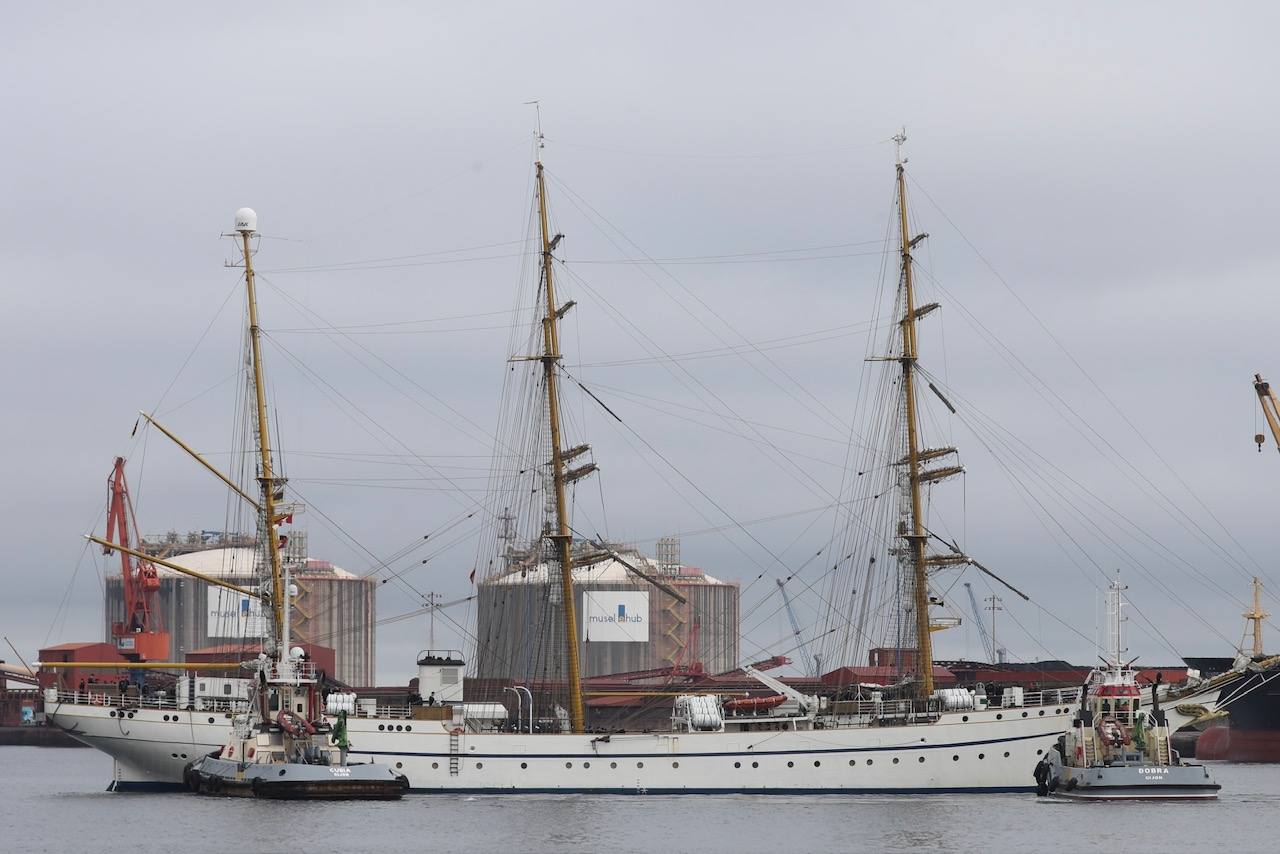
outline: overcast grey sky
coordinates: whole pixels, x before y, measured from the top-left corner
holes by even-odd
[[[1165,663],[1177,653],[1226,653],[1239,634],[1248,575],[1260,568],[1276,580],[1271,502],[1280,465],[1271,442],[1259,456],[1252,373],[1280,374],[1274,340],[1280,260],[1275,233],[1280,156],[1274,39],[1279,16],[1272,4],[735,4],[263,4],[241,7],[158,4],[9,4],[0,38],[2,320],[5,584],[0,627],[27,656],[43,643],[99,637],[102,563],[84,552],[80,534],[103,525],[105,479],[115,454],[129,455],[143,530],[219,528],[226,500],[174,449],[129,439],[136,411],[160,402],[167,422],[203,451],[227,451],[239,335],[241,300],[223,233],[242,204],[259,211],[268,363],[286,449],[312,453],[387,453],[292,366],[298,357],[414,450],[479,479],[490,443],[417,389],[389,386],[307,327],[295,303],[334,323],[355,325],[465,316],[359,341],[487,431],[495,424],[508,336],[502,315],[516,299],[531,180],[531,98],[542,102],[552,197],[577,310],[565,330],[568,361],[632,426],[740,521],[826,504],[713,417],[671,406],[700,406],[660,365],[599,365],[647,355],[613,313],[623,313],[671,355],[788,337],[790,346],[759,355],[682,362],[745,417],[787,429],[768,434],[832,492],[840,487],[841,433],[761,376],[781,368],[832,411],[848,418],[867,341],[851,327],[871,319],[892,189],[892,132],[906,125],[917,224],[932,235],[920,259],[941,286],[923,285],[945,307],[923,333],[922,362],[977,407],[1104,498],[1133,530],[1130,594],[1170,642],[1135,631],[1134,654]],[[1122,565],[1115,548],[1089,545],[1078,569],[1001,467],[957,422],[937,422],[963,450],[968,475],[938,512],[967,549],[1092,636],[1098,572]],[[441,492],[336,484],[339,478],[392,477],[387,468],[299,454],[288,465],[301,490],[374,554],[386,556],[455,515],[459,504]],[[574,403],[581,432],[597,449],[611,537],[640,541],[724,523],[705,503],[706,521],[666,491],[654,461],[597,411]],[[1093,660],[1091,647],[1037,610],[1005,600],[1013,619],[1004,638],[1014,656]],[[809,514],[751,527],[757,538],[798,565],[830,537],[831,524]],[[649,271],[622,258],[573,193],[654,259],[835,247]],[[989,345],[993,334],[1150,482],[1101,454]],[[388,626],[379,637],[379,680],[403,681],[427,632],[420,618]],[[757,573],[725,535],[686,535],[685,560],[747,583]],[[464,596],[476,546],[471,540],[410,575],[416,587]],[[311,518],[312,553],[362,572],[372,561]],[[939,657],[980,654],[969,624],[938,637]],[[785,618],[767,603],[752,643],[770,645],[787,634]],[[387,585],[378,604],[383,617],[414,609],[412,596]],[[1148,536],[1187,560],[1185,566],[1139,544]],[[484,245],[461,256],[424,254]],[[800,597],[802,619],[819,606]]]

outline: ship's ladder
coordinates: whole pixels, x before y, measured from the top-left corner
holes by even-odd
[[[1092,731],[1082,728],[1081,733],[1081,740],[1084,746],[1084,766],[1089,767],[1093,766],[1097,759],[1096,746]]]
[[[1156,760],[1159,765],[1168,765],[1172,764],[1171,755],[1170,740],[1168,736],[1163,734],[1158,734],[1155,736],[1156,748]]]
[[[460,727],[455,727],[451,729],[449,737],[449,772],[450,776],[458,776],[461,765],[461,736]]]

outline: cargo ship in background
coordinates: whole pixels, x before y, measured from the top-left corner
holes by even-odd
[[[1269,614],[1263,611],[1261,601],[1262,585],[1260,579],[1253,578],[1253,608],[1242,615],[1246,622],[1245,634],[1253,640],[1249,649],[1242,648],[1236,657],[1188,657],[1184,659],[1188,666],[1209,677],[1235,670],[1243,670],[1249,675],[1241,685],[1240,694],[1219,714],[1207,716],[1200,724],[1194,724],[1178,741],[1180,748],[1199,759],[1259,763],[1280,763],[1280,681],[1275,673],[1261,664],[1269,659],[1264,652],[1262,626]]]

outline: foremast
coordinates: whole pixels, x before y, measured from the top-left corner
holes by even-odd
[[[906,469],[905,484],[907,497],[898,535],[906,544],[898,553],[907,557],[916,647],[919,694],[928,699],[934,692],[931,632],[954,624],[943,621],[935,623],[930,619],[929,571],[931,567],[957,566],[974,562],[953,545],[949,554],[928,555],[927,542],[931,536],[925,521],[922,490],[925,485],[935,483],[963,472],[962,465],[948,464],[925,470],[924,464],[956,453],[955,447],[926,448],[921,437],[916,385],[919,350],[917,333],[918,321],[940,306],[936,303],[916,306],[912,249],[928,236],[922,233],[913,237],[910,233],[904,159],[901,149],[906,137],[903,130],[893,138],[896,151],[896,175],[901,265],[900,281],[903,313],[898,322],[902,339],[902,350],[898,358],[902,373],[902,400],[905,419],[906,453],[897,463]],[[954,411],[949,402],[930,383],[930,388]]]
[[[540,358],[543,367],[551,449],[551,466],[555,496],[555,531],[546,535],[554,543],[560,567],[560,582],[565,634],[565,649],[569,683],[570,722],[573,733],[583,733],[585,728],[577,623],[572,570],[572,534],[569,521],[566,494],[566,456],[562,449],[557,365],[561,358],[557,325],[564,311],[556,304],[553,277],[553,249],[559,238],[551,236],[549,229],[543,163],[539,160],[535,162],[541,243],[542,277],[545,295],[545,313],[542,319],[543,333],[543,352]]]
[[[252,382],[255,395],[260,497],[258,526],[265,541],[270,579],[269,603],[271,610],[272,639],[275,647],[271,657],[278,663],[288,658],[286,627],[284,582],[279,540],[275,532],[276,519],[277,479],[273,472],[263,373],[251,240],[256,231],[257,217],[252,209],[244,208],[236,212],[235,227],[240,237],[244,264],[248,307]]]

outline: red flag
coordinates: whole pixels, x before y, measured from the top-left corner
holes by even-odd
[[[276,527],[286,524],[292,524],[293,520],[293,514],[291,511],[290,513],[276,517],[274,523]]]

